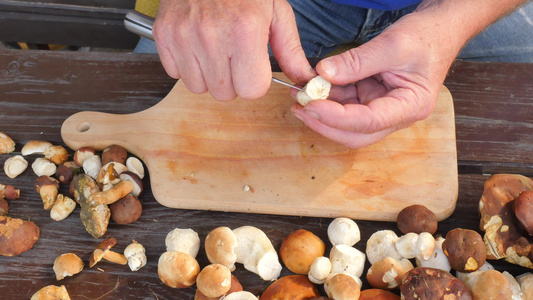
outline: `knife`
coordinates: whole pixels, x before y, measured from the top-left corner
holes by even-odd
[[[153,24],[155,19],[151,17],[136,11],[131,11],[126,14],[124,21],[124,25],[127,30],[131,32],[154,41],[152,31]],[[274,77],[272,77],[272,80],[277,83],[299,90],[303,92],[302,88],[297,87]]]

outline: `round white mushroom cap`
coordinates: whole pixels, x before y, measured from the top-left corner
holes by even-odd
[[[167,251],[176,251],[185,253],[189,255],[195,259],[199,251],[200,245],[200,239],[197,233],[193,230],[189,228],[185,229],[175,228],[167,234],[165,239],[165,243]]]
[[[369,261],[372,264],[385,258],[385,257],[389,257],[393,258],[397,260],[401,260],[402,256],[398,252],[396,248],[395,244],[398,239],[398,237],[394,231],[390,230],[381,230],[372,234],[370,238],[368,239],[366,249],[366,254]]]
[[[137,271],[141,268],[146,265],[147,261],[147,258],[145,252],[145,248],[140,244],[134,241],[134,242],[127,246],[124,251],[124,255],[127,259],[128,261],[128,265],[132,271]]]
[[[332,273],[346,273],[354,276],[359,277],[363,274],[365,263],[366,258],[364,253],[357,249],[353,247],[345,245],[337,245],[332,248],[330,252],[331,270]]]
[[[355,245],[356,243],[360,241],[360,231],[358,226],[354,220],[347,218],[341,217],[333,220],[329,225],[327,231],[328,237],[333,246],[340,244],[351,246]]]
[[[331,272],[332,265],[330,259],[322,256],[323,257],[319,257],[315,258],[315,259],[311,265],[310,270],[308,274],[308,278],[312,283],[319,284],[323,284],[326,279]]]

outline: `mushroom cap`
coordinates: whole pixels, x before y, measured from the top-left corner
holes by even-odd
[[[39,290],[33,295],[32,296],[30,300],[48,300],[53,299],[66,300],[70,300],[70,298],[68,293],[64,285],[58,286],[60,287],[53,285],[49,285],[44,287]]]
[[[289,275],[280,278],[272,283],[264,292],[261,296],[259,300],[282,300],[280,299],[302,300],[307,299],[313,297],[319,297],[320,295],[316,286],[308,280],[306,276],[300,275]]]
[[[231,276],[231,284],[230,289],[226,292],[224,298],[222,299],[227,299],[227,297],[231,294],[236,292],[243,291],[243,288],[236,276],[232,275]],[[195,300],[218,300],[223,297],[220,297],[210,298],[202,294],[197,288],[195,295]],[[258,300],[256,296],[254,300]],[[236,298],[239,299],[241,298]],[[242,298],[245,299],[247,298]]]
[[[200,267],[195,258],[186,253],[175,251],[166,251],[160,257],[158,263],[158,275],[161,281],[166,285],[173,288],[186,288],[195,284],[197,276],[200,271]]]
[[[142,214],[142,204],[138,198],[131,194],[127,195],[109,206],[111,213],[111,218],[115,223],[120,224],[129,224],[134,222],[138,220]]]
[[[367,289],[361,291],[360,295],[358,300],[401,300],[400,296],[397,295],[389,291],[380,289]]]
[[[423,232],[428,232],[433,235],[437,230],[438,226],[438,221],[436,216],[433,212],[423,205],[416,204],[414,205],[408,206],[403,209],[398,213],[396,222],[399,230],[404,234],[411,232],[417,233],[419,234]]]
[[[35,223],[16,218],[12,218],[4,216],[0,216],[0,255],[5,256],[16,256],[32,248],[35,243],[39,238],[40,234],[40,229]]]
[[[124,249],[124,255],[128,261],[128,265],[132,271],[137,271],[141,268],[146,265],[147,261],[147,258],[145,253],[145,249],[142,245],[135,241],[134,241]]]
[[[510,283],[508,279],[503,274],[496,270],[489,270],[482,272],[474,279],[470,290],[472,295],[476,299],[489,299],[508,300],[512,300],[512,295]]]
[[[184,229],[179,228],[175,228],[166,235],[165,239],[166,251],[174,251],[183,252],[188,254],[195,259],[198,254],[201,242],[197,232],[190,228]]]
[[[416,263],[418,267],[427,267],[440,269],[449,272],[451,268],[449,261],[442,249],[442,245],[444,238],[439,236],[435,241],[435,247],[433,252],[428,260],[422,260],[418,258],[416,259]]]
[[[82,271],[84,264],[82,260],[75,254],[71,253],[66,253],[57,257],[54,262],[53,269],[55,273],[57,280],[61,280],[66,277],[75,275]]]
[[[196,281],[197,289],[204,295],[208,297],[213,298],[222,296],[228,292],[231,286],[231,273],[229,269],[225,266],[220,264],[210,264],[202,269],[198,275]]]
[[[94,156],[96,152],[95,149],[88,147],[83,147],[76,150],[73,156],[73,160],[79,167],[83,166],[83,162],[88,158]]]
[[[347,273],[357,277],[359,277],[363,274],[365,263],[366,257],[364,253],[357,249],[353,247],[345,245],[340,244],[333,247],[330,252],[331,270],[332,273]]]
[[[472,272],[476,270],[486,262],[486,247],[480,234],[473,230],[468,229],[456,228],[447,233],[445,240],[442,244],[442,249],[445,255],[447,256],[451,266],[454,270],[462,272]]]
[[[121,164],[125,165],[128,155],[127,151],[124,147],[117,145],[112,145],[102,150],[102,156],[101,154],[102,164],[104,165],[110,162],[117,162]]]
[[[255,295],[250,292],[246,291],[239,291],[229,294],[222,299],[226,300],[256,300],[258,299]]]
[[[308,275],[308,279],[312,282],[316,284],[323,284],[325,280],[331,272],[332,267],[330,259],[326,257],[322,256],[323,257],[319,257],[315,258],[315,259],[311,265]]]
[[[280,249],[280,255],[283,262],[288,269],[294,273],[302,275],[307,275],[315,258],[323,256],[325,252],[325,244],[318,236],[307,230],[303,229],[299,229],[288,235],[282,242]]]
[[[446,299],[467,300],[471,300],[472,297],[464,283],[449,273],[439,269],[421,267],[417,267],[407,272],[404,277],[400,289],[403,300],[423,300]]]
[[[331,276],[327,278],[324,284],[324,288],[328,297],[337,300],[348,300],[359,299],[360,293],[360,286],[358,282],[351,276],[347,274],[339,273]]]
[[[89,267],[91,268],[97,263],[101,260],[102,260],[106,252],[113,247],[117,243],[116,239],[112,238],[108,238],[103,241],[99,243],[93,252],[90,258],[90,259]]]
[[[531,213],[533,210],[533,191],[522,191],[519,196],[514,202],[514,212],[517,218],[529,235],[533,235],[533,214]]]
[[[22,147],[21,152],[22,155],[25,156],[33,154],[43,154],[46,149],[51,146],[52,146],[52,143],[46,141],[36,140],[32,140],[27,143]]]
[[[419,234],[412,232],[410,232],[399,237],[395,244],[395,246],[397,251],[402,257],[410,259],[415,258],[417,254],[417,245]]]
[[[373,233],[367,241],[366,250],[366,254],[369,262],[373,264],[377,261],[381,260],[386,257],[391,257],[395,259],[400,260],[402,257],[398,252],[395,245],[396,242],[399,238],[394,231],[390,230],[380,230]]]
[[[142,193],[144,189],[144,185],[142,180],[138,175],[133,172],[128,170],[129,171],[124,171],[121,173],[119,175],[120,180],[124,181],[126,180],[130,180],[133,184],[134,188],[131,194],[138,196]]]
[[[410,270],[414,268],[412,264],[408,259],[404,258],[400,260],[397,260],[390,257],[387,257],[375,263],[369,268],[366,276],[367,280],[372,287],[380,289],[394,289],[400,286],[403,276]]]
[[[533,299],[533,274],[528,272],[517,276],[517,278],[516,278],[520,285],[521,290],[524,295],[524,299]]]
[[[340,244],[351,246],[355,245],[356,243],[360,241],[360,231],[358,226],[355,221],[349,218],[341,217],[333,220],[329,225],[327,230],[327,234],[329,239],[333,246]]]
[[[237,240],[232,230],[228,227],[218,227],[209,232],[205,239],[205,251],[208,259],[212,264],[216,263],[221,264],[225,266],[232,271],[235,269],[235,264],[237,257],[235,250],[237,246]]]

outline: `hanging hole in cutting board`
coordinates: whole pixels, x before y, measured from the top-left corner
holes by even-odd
[[[78,128],[78,132],[83,133],[83,132],[87,132],[91,127],[91,124],[88,122],[83,122],[79,124]]]

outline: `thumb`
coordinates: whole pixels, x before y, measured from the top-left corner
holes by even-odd
[[[292,8],[288,2],[284,0],[273,0],[273,17],[270,30],[271,34],[270,39],[270,45],[275,58],[278,62],[280,67],[287,77],[294,82],[300,84],[304,84],[317,75],[312,67],[306,57],[301,45],[295,18]]]
[[[379,37],[360,46],[349,50],[340,54],[323,59],[317,65],[316,72],[334,85],[344,85],[355,82],[368,77],[372,76],[390,69],[391,65],[390,58],[390,53],[386,53],[386,48],[380,46]]]

